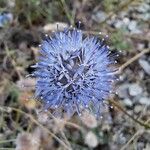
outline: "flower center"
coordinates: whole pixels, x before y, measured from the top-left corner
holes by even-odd
[[[60,65],[62,69],[58,78],[57,82],[66,88],[67,91],[72,91],[70,92],[74,91],[75,86],[76,88],[80,86],[79,83],[82,82],[83,82],[84,78],[85,75],[88,70],[89,67],[84,66],[83,63],[83,55],[81,50],[80,50],[73,52],[68,59],[64,59],[64,58],[60,53],[61,63]]]

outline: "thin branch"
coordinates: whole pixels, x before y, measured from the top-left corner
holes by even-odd
[[[146,122],[144,122],[138,119],[136,119],[125,110],[118,101],[116,102],[115,100],[109,99],[109,101],[113,106],[118,108],[120,110],[126,115],[134,121],[147,129],[150,129],[150,124],[149,124]]]
[[[0,109],[3,110],[4,110],[4,107],[6,111],[6,109],[11,110],[22,113],[23,114],[29,118],[30,118],[30,120],[38,126],[45,130],[56,140],[61,144],[67,149],[70,150],[70,148],[60,139],[53,133],[48,129],[38,122],[32,115],[28,114],[25,112],[19,109],[13,107],[1,106],[0,105]]]
[[[70,122],[66,120],[60,120],[64,123],[66,123],[64,124],[75,128],[81,131],[83,131],[83,128],[80,126],[72,122]],[[47,113],[52,117],[52,120],[53,118],[56,123],[57,119],[53,114],[48,111]]]
[[[143,130],[138,130],[132,137],[120,150],[125,150],[128,146],[139,134],[143,133]]]
[[[125,150],[134,139],[138,136],[140,135],[138,134],[142,134],[146,131],[142,129],[137,129],[137,131],[135,133],[130,139],[120,150]],[[142,111],[139,118],[140,120],[142,117],[142,115],[143,111]],[[148,124],[150,120],[150,119],[145,122],[146,123]],[[145,110],[145,109],[144,108],[144,110]]]
[[[122,73],[123,70],[132,63],[138,59],[145,54],[149,52],[150,52],[150,49],[145,49],[130,59],[119,67],[118,71],[115,72],[115,74],[119,74]]]
[[[70,148],[70,150],[72,150],[71,144],[69,142],[64,132],[61,130],[60,132],[62,136],[66,142],[66,143]]]

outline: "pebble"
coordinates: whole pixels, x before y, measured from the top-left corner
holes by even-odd
[[[118,21],[114,24],[116,28],[120,28],[124,25],[123,21],[119,20],[116,20]]]
[[[134,108],[134,112],[137,113],[141,112],[143,108],[142,105],[136,105]]]
[[[143,70],[138,72],[139,76],[140,79],[143,80],[145,75]]]
[[[99,23],[104,21],[106,19],[107,15],[105,12],[101,11],[100,11],[96,13],[92,16],[92,18],[93,20]]]
[[[138,84],[136,83],[134,83],[130,85],[129,88],[129,94],[132,96],[136,96],[141,94],[143,90],[142,91],[142,87]]]
[[[125,98],[124,101],[125,105],[128,106],[132,106],[133,105],[131,100],[129,98]]]
[[[85,142],[88,146],[93,148],[97,146],[98,145],[98,141],[96,135],[91,131],[89,131],[85,137]]]
[[[128,30],[129,28],[130,32],[135,33],[140,33],[142,32],[138,29],[137,24],[138,23],[134,20],[130,21],[130,23],[128,25]]]
[[[123,23],[126,25],[128,25],[130,22],[129,18],[125,17],[123,20]]]
[[[96,128],[98,124],[97,125],[97,121],[95,117],[93,116],[95,115],[90,114],[90,113],[86,111],[82,113],[84,114],[81,116],[81,121],[82,119],[83,124],[90,128]]]
[[[117,90],[118,96],[121,98],[127,98],[128,96],[128,92],[129,84],[123,84],[119,86]]]
[[[139,100],[140,103],[146,105],[150,105],[150,96],[149,98],[147,97],[141,97]]]
[[[130,31],[131,30],[132,31],[136,29],[137,25],[137,22],[133,20],[134,21],[130,21],[130,23],[128,27]]]
[[[143,50],[145,46],[145,44],[143,43],[137,43],[137,46],[138,50]]]
[[[66,23],[60,22],[55,22],[57,23],[52,23],[46,24],[43,28],[44,32],[54,31],[61,30],[61,31],[65,29],[66,28],[68,28],[68,25]]]
[[[143,3],[139,6],[138,10],[139,12],[144,13],[148,12],[149,10],[149,5],[145,3]]]
[[[140,65],[147,74],[150,75],[150,65],[146,60],[140,59],[139,62]]]

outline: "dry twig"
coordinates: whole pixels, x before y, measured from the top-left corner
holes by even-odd
[[[120,110],[126,115],[134,121],[147,129],[150,129],[150,124],[149,124],[146,122],[144,122],[138,119],[136,119],[125,110],[118,101],[116,102],[115,100],[111,99],[109,101],[113,106],[118,108]]]

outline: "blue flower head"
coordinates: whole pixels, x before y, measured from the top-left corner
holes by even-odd
[[[88,109],[92,110],[96,114],[98,114],[100,110],[100,106],[103,101],[108,98],[109,94],[112,92],[112,88],[113,82],[116,78],[114,74],[113,75],[114,70],[111,66],[115,61],[110,57],[109,46],[105,45],[103,40],[99,40],[98,38],[94,37],[84,37],[82,31],[77,29],[69,30],[71,29],[60,32],[57,32],[51,37],[48,36],[43,42],[40,48],[40,54],[38,63],[34,66],[36,69],[33,74],[37,80],[36,82],[35,97],[42,100],[45,109],[51,109],[55,111],[60,110],[60,109],[68,113],[77,112],[80,116],[82,109]]]

